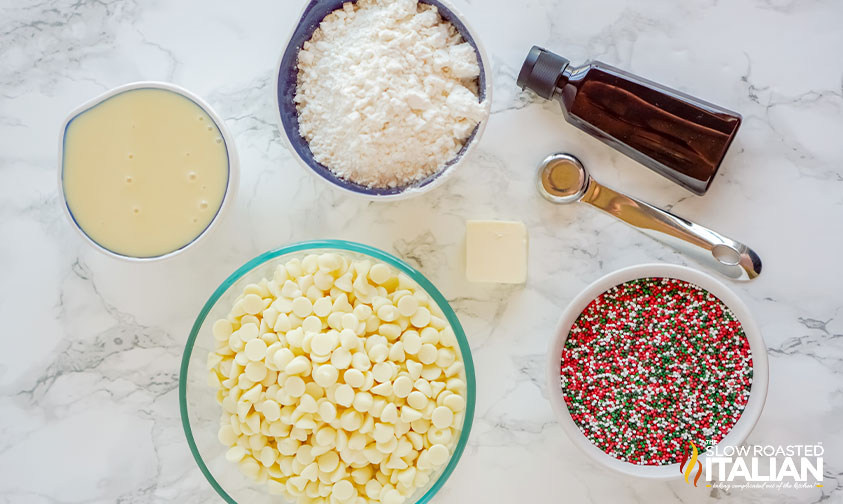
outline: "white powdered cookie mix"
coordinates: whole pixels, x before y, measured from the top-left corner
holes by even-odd
[[[295,100],[298,108],[300,133],[307,140],[316,160],[344,178],[369,187],[400,187],[422,179],[436,172],[456,156],[478,123],[486,115],[486,108],[477,95],[477,80],[480,70],[474,48],[465,41],[453,25],[440,17],[436,7],[411,0],[360,0],[354,4],[350,3],[327,15],[298,55],[298,80]]]

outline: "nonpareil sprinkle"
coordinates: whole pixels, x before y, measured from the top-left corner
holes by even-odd
[[[620,460],[640,465],[665,465],[678,462],[689,440],[702,447],[720,441],[737,422],[748,400],[752,381],[753,366],[749,343],[737,318],[718,298],[694,284],[671,278],[642,278],[613,287],[591,302],[575,321],[564,347],[561,362],[561,383],[563,396],[573,419],[584,435],[603,451]]]

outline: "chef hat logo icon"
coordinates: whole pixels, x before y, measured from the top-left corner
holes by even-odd
[[[699,450],[693,442],[689,442],[683,449],[680,461],[680,472],[684,474],[684,478],[687,483],[691,483],[690,478],[695,468],[696,468],[696,474],[693,480],[694,487],[696,487],[702,473],[702,466],[699,460]]]

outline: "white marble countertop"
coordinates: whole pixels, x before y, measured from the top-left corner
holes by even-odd
[[[193,503],[219,501],[190,456],[179,419],[177,393],[179,360],[193,317],[218,283],[245,261],[263,251],[298,240],[331,237],[363,241],[401,256],[433,280],[454,306],[468,334],[477,368],[477,413],[467,452],[435,503],[484,502],[796,502],[843,501],[843,260],[843,57],[843,4],[830,0],[647,1],[599,0],[594,2],[469,0],[455,2],[476,28],[489,53],[494,73],[494,110],[478,152],[446,185],[423,197],[389,204],[373,204],[340,194],[298,168],[279,140],[272,97],[273,66],[303,2],[28,1],[4,2],[0,19],[0,312],[4,336],[0,364],[0,503],[160,502]],[[655,261],[686,264],[686,259],[607,216],[581,206],[556,207],[542,200],[534,189],[534,167],[546,154],[562,150],[577,154],[601,181],[749,243],[764,258],[764,274],[752,283],[732,285],[754,313],[770,350],[770,386],[766,409],[748,442],[761,444],[824,443],[824,488],[786,492],[692,488],[683,481],[667,483],[626,480],[585,460],[555,422],[542,385],[546,347],[560,311],[587,283],[618,267]],[[88,248],[68,225],[61,210],[56,185],[56,146],[61,121],[71,108],[115,85],[148,79],[173,81],[207,98],[232,128],[241,157],[242,182],[236,205],[222,228],[198,249],[167,263],[141,266],[114,261]],[[745,123],[713,187],[705,197],[694,196],[564,123],[558,107],[517,90],[513,79],[529,47],[535,42],[557,51],[574,61],[597,58],[743,113]],[[466,218],[521,219],[530,235],[529,280],[523,288],[470,285],[463,279],[462,242]]]

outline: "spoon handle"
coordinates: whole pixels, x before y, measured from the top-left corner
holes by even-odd
[[[734,280],[750,280],[761,274],[761,258],[751,249],[744,244],[731,239],[705,227],[613,190],[598,183],[591,179],[581,201],[589,204],[618,218],[626,223],[682,252],[690,255],[703,264]]]

